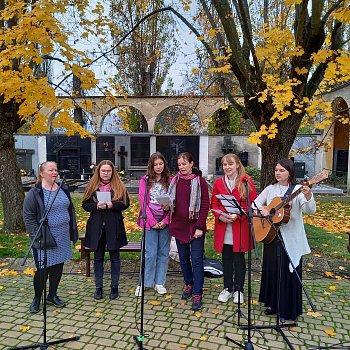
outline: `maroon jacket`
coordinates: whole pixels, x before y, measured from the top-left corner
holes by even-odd
[[[176,188],[175,205],[170,224],[170,234],[182,242],[187,243],[193,240],[193,236],[197,228],[200,229],[205,233],[206,229],[206,221],[209,209],[209,197],[208,186],[204,178],[200,176],[201,198],[201,205],[198,219],[189,219],[189,208],[191,188],[191,180],[186,180],[179,178]]]

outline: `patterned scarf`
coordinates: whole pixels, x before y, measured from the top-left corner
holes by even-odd
[[[198,219],[200,209],[201,201],[201,193],[200,180],[199,176],[195,175],[196,174],[183,175],[179,172],[172,180],[169,186],[168,193],[173,203],[172,208],[172,212],[174,211],[175,203],[176,191],[176,187],[178,182],[180,178],[186,180],[191,180],[191,190],[189,208],[189,219]]]

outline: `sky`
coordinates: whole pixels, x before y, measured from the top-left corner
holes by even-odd
[[[175,37],[178,42],[178,47],[176,60],[170,69],[169,75],[168,76],[172,78],[173,84],[173,90],[177,91],[184,90],[185,86],[184,82],[185,82],[184,78],[196,64],[195,44],[196,40],[194,34],[190,32],[189,28],[179,19],[173,15],[176,26]],[[93,40],[83,40],[81,37],[81,33],[77,25],[78,21],[78,17],[73,7],[64,19],[65,24],[67,25],[71,32],[76,33],[70,37],[70,42],[81,50],[90,52],[93,59],[101,55],[101,50]],[[108,86],[106,79],[115,73],[116,69],[112,65],[107,63],[106,60],[101,60],[96,64],[94,64],[93,69],[98,79],[101,79],[100,86],[104,88]],[[65,74],[62,65],[55,63],[53,66],[53,80],[56,84],[61,81]],[[164,6],[172,5],[176,8],[180,7],[177,0],[165,1]],[[181,9],[179,11],[187,17],[187,19],[191,20],[191,12],[184,13]],[[64,91],[60,89],[57,89],[57,94],[65,95]],[[162,87],[164,91],[167,87],[167,79]],[[71,83],[71,77],[66,81]],[[96,95],[99,95],[98,90]]]

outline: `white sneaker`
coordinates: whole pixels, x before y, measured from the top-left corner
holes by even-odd
[[[142,294],[142,287],[141,286],[137,286],[135,290],[135,295],[136,297],[140,297]]]
[[[154,289],[157,293],[162,295],[167,293],[167,292],[166,288],[162,285],[156,285],[155,284]]]
[[[218,301],[225,303],[226,302],[232,297],[232,293],[227,290],[227,288],[226,288],[222,290],[218,297]]]
[[[236,291],[235,293],[234,291],[233,298],[233,302],[237,304],[240,302],[242,304],[244,301],[244,296],[242,292]]]

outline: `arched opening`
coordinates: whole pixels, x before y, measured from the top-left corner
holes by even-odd
[[[107,113],[103,120],[101,124],[101,133],[114,133],[137,132],[148,132],[148,125],[146,119],[140,111],[134,107],[130,106],[120,106],[120,107],[113,109]]]
[[[253,124],[251,120],[242,118],[241,113],[233,108],[232,106],[223,106],[214,112],[208,124],[208,133],[216,135],[217,134],[249,134],[255,130]]]
[[[163,110],[157,117],[154,128],[154,134],[163,134],[167,133],[178,134],[195,134],[199,133],[201,126],[201,121],[197,114],[195,114],[191,108],[185,106],[179,105],[174,105],[176,106],[171,106]]]
[[[337,119],[334,125],[333,142],[333,171],[336,176],[341,177],[346,177],[348,171],[349,151],[349,107],[345,100],[341,97],[337,97],[332,103],[333,112]]]

